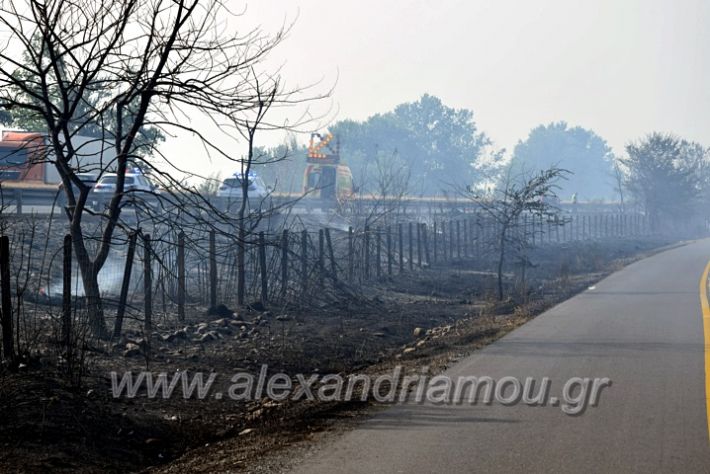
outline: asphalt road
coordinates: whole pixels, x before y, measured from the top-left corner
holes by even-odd
[[[387,409],[351,431],[323,443],[295,465],[294,472],[307,473],[560,472],[710,472],[710,453],[706,407],[705,349],[699,287],[702,273],[710,256],[710,239],[663,252],[626,267],[581,294],[557,306],[493,344],[456,364],[446,374],[453,377],[464,375],[489,376],[499,380],[504,376],[552,378],[551,395],[560,394],[565,381],[572,377],[608,377],[613,383],[601,391],[598,406],[589,408],[580,416],[570,416],[553,406],[460,405],[403,404]]]

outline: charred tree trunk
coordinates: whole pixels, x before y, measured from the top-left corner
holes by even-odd
[[[245,303],[245,248],[246,232],[244,228],[244,223],[240,222],[238,233],[237,262],[237,304],[242,307]]]
[[[0,272],[1,304],[2,308],[1,318],[3,338],[3,354],[6,360],[8,360],[12,369],[15,370],[17,366],[13,338],[13,328],[10,277],[10,253],[9,238],[3,235],[0,239]]]
[[[98,279],[98,271],[92,262],[80,262],[79,266],[85,293],[88,317],[89,324],[92,334],[102,339],[108,338],[108,331],[106,325],[102,301]]]
[[[505,257],[505,251],[506,229],[505,225],[503,225],[500,236],[499,245],[499,255],[497,273],[498,299],[500,301],[502,301],[504,297],[503,286],[503,272]]]

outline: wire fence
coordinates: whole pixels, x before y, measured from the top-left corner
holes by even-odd
[[[239,302],[253,306],[300,304],[323,302],[336,297],[339,292],[381,277],[392,277],[435,265],[467,261],[485,260],[500,244],[500,225],[488,216],[477,214],[444,219],[429,218],[425,221],[403,221],[381,226],[368,224],[344,230],[326,227],[316,229],[296,228],[249,234],[244,241],[214,231],[170,234],[157,239],[143,233],[128,234],[123,245],[117,246],[99,275],[100,286],[106,300],[134,311],[144,311],[144,298],[150,292],[153,308],[165,314],[173,314],[181,321],[190,306],[213,308],[221,304],[230,307],[238,306]],[[641,214],[606,214],[579,214],[551,220],[535,215],[523,216],[511,231],[528,246],[559,245],[572,242],[605,239],[640,238],[651,235],[647,219]],[[72,267],[72,295],[82,297],[76,262]],[[60,279],[55,279],[47,293],[52,298],[61,294]],[[244,254],[243,270],[238,264],[240,251]],[[243,289],[238,293],[240,272],[244,282]],[[149,257],[151,261],[146,267],[145,260]]]
[[[205,313],[230,315],[232,308],[246,307],[283,311],[294,306],[304,308],[334,304],[344,297],[357,296],[368,286],[383,278],[394,279],[439,265],[467,265],[473,268],[489,266],[505,239],[528,248],[609,239],[641,239],[655,236],[648,218],[641,213],[573,213],[549,217],[532,214],[521,215],[502,238],[502,224],[489,215],[473,212],[452,217],[439,215],[395,216],[381,225],[374,218],[346,228],[310,227],[294,222],[286,229],[248,232],[240,239],[239,234],[191,227],[181,230],[177,228],[137,230],[118,236],[98,277],[107,323],[113,322],[112,337],[119,338],[127,324],[149,336],[155,323],[177,328],[189,321],[204,319]],[[30,305],[47,310],[59,324],[58,339],[70,338],[73,329],[84,324],[86,300],[81,265],[73,251],[74,243],[68,234],[59,244],[51,227],[42,228],[35,221],[25,227],[4,225],[0,249],[0,270],[3,348],[12,344],[13,320],[25,338],[42,330],[37,319],[16,317]],[[708,222],[687,224],[686,235],[693,229],[705,231]],[[18,347],[22,343],[18,335],[14,343]]]

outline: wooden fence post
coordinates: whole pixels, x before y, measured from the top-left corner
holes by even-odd
[[[381,240],[381,230],[378,226],[375,230],[376,244],[376,274],[379,279],[381,276],[381,249],[382,245]]]
[[[421,237],[422,239],[421,232],[421,224],[417,222],[416,227],[416,237],[417,243],[416,241],[417,253],[417,259],[419,268],[423,267],[422,266],[422,246]]]
[[[454,260],[454,248],[455,244],[454,235],[454,225],[452,220],[450,220],[449,223],[449,260],[452,261]]]
[[[448,259],[447,237],[445,220],[442,220],[441,225],[441,233],[442,237],[441,241],[442,253],[442,262],[446,262]]]
[[[369,279],[370,271],[370,239],[369,226],[365,226],[364,231],[364,271],[365,279]]]
[[[572,226],[574,217],[570,216],[565,225],[565,233],[564,240],[565,242],[569,242],[573,241],[573,237]]]
[[[387,233],[386,237],[387,241],[386,240],[387,252],[387,261],[388,275],[392,275],[393,271],[393,265],[392,244],[391,227],[387,225],[386,231]]]
[[[284,229],[282,234],[281,247],[281,293],[282,297],[286,297],[288,286],[288,265],[289,247],[288,230]]]
[[[470,219],[465,218],[463,222],[464,242],[464,249],[463,247],[464,253],[464,257],[468,259],[469,253],[469,243],[470,245],[469,235]]]
[[[353,233],[353,229],[351,225],[348,229],[348,280],[352,282],[354,275],[354,250]]]
[[[461,259],[461,220],[457,218],[456,223],[456,256],[460,261]]]
[[[604,221],[605,223],[605,216],[604,214],[600,214],[598,219],[599,223],[599,228],[598,235],[600,239],[602,239],[606,237],[605,232]]]
[[[301,262],[301,270],[302,286],[302,290],[304,294],[307,292],[308,282],[308,264],[307,260],[308,248],[308,237],[307,230],[303,229],[301,236],[301,256],[300,254]]]
[[[576,234],[578,235],[577,240],[582,241],[584,241],[584,235],[586,231],[585,225],[586,223],[585,215],[581,214],[579,217],[579,232]]]
[[[66,360],[70,365],[72,360],[72,326],[71,303],[71,285],[72,263],[72,239],[71,235],[65,235],[63,243],[63,282],[62,289],[62,340],[67,353]],[[71,364],[69,368],[71,372]]]
[[[480,255],[481,247],[481,222],[480,213],[476,211],[475,230],[475,234],[474,251],[476,256]]]
[[[563,217],[562,226],[562,242],[565,243],[567,242],[567,226],[568,220]]]
[[[144,305],[144,336],[147,342],[150,339],[152,330],[152,254],[151,238],[150,235],[145,235],[143,239],[144,241]]]
[[[594,216],[589,214],[588,219],[588,239],[590,240],[594,240],[594,230],[595,232],[594,224],[594,220],[593,222]]]
[[[129,289],[136,244],[138,231],[129,233],[127,254],[118,305],[116,318],[114,324],[113,338],[117,339],[121,336],[123,322]],[[183,314],[184,312],[184,280],[183,282]],[[183,258],[183,280],[184,278],[184,256]],[[178,304],[180,300],[180,293],[178,293]],[[180,259],[178,254],[178,265],[180,265]]]
[[[422,230],[423,244],[425,253],[426,265],[431,266],[430,254],[428,242],[428,228],[426,223],[422,223],[421,226],[422,226]]]
[[[185,234],[181,231],[178,235],[177,258],[177,269],[178,273],[177,277],[177,293],[178,319],[181,323],[185,321],[186,282],[185,259]],[[132,261],[132,253],[135,248],[135,233],[129,241],[129,249],[128,251]],[[128,285],[126,285],[126,294],[127,292]]]
[[[209,291],[210,297],[210,307],[214,309],[217,305],[217,274],[216,251],[216,234],[214,230],[211,230],[209,234],[209,281],[210,287]]]
[[[3,345],[3,352],[5,359],[9,361],[12,368],[15,368],[16,362],[13,337],[13,320],[11,296],[10,265],[10,254],[9,237],[3,235],[0,239],[0,283],[2,319]]]
[[[433,257],[433,262],[436,263],[437,261],[437,224],[436,220],[434,220],[433,225],[432,247]]]
[[[404,260],[403,237],[403,227],[402,223],[398,223],[398,232],[399,254],[399,274],[403,273],[404,269]]]
[[[319,229],[318,242],[318,276],[321,287],[324,283],[325,267],[325,250],[324,233],[323,229]]]
[[[331,234],[329,228],[325,228],[325,235],[327,248],[331,265],[331,276],[333,281],[337,281],[337,267],[332,243]]]
[[[264,232],[260,231],[258,236],[259,254],[259,262],[261,281],[261,301],[262,305],[266,306],[268,299],[268,278],[266,256],[266,245]]]
[[[413,223],[410,221],[408,224],[408,248],[409,266],[409,270],[413,270],[414,266],[413,251]]]

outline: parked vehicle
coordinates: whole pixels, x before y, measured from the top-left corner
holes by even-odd
[[[314,198],[321,199],[328,201],[342,200],[350,198],[354,192],[352,173],[349,167],[344,164],[308,164],[304,173],[304,194]]]
[[[355,191],[352,174],[348,166],[340,161],[339,142],[336,138],[333,145],[334,136],[329,133],[322,135],[314,132],[311,137],[306,158],[306,167],[303,180],[303,192],[306,196],[334,204],[350,198]]]

